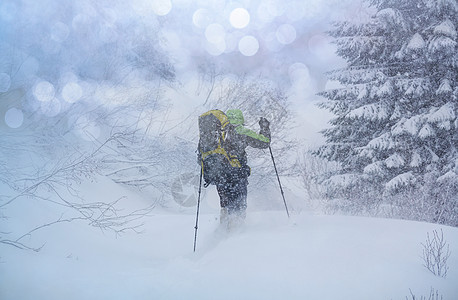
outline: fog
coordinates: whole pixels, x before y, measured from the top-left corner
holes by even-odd
[[[168,126],[173,126],[174,121],[196,112],[205,99],[196,91],[202,66],[211,66],[219,74],[238,76],[259,76],[267,79],[287,93],[299,125],[297,136],[314,144],[322,139],[317,132],[325,126],[330,114],[314,106],[319,97],[315,94],[330,85],[324,73],[343,65],[343,61],[335,55],[331,39],[326,33],[333,21],[345,19],[365,19],[366,7],[356,0],[336,1],[215,1],[159,0],[111,1],[3,0],[0,5],[0,127],[10,132],[23,129],[34,122],[64,114],[71,115],[70,129],[78,131],[82,124],[96,136],[100,130],[96,120],[80,118],[74,104],[80,101],[91,107],[126,105],[142,97],[151,97],[150,87],[166,85],[169,109]]]

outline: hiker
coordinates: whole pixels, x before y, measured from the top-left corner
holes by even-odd
[[[247,156],[245,150],[247,146],[264,149],[269,147],[270,143],[270,134],[269,121],[262,117],[259,119],[260,130],[259,134],[243,126],[244,122],[244,118],[242,112],[237,109],[233,109],[226,112],[229,123],[224,144],[226,151],[232,156],[237,158],[240,163],[241,168],[230,168],[231,171],[224,181],[216,183],[216,187],[220,198],[221,212],[220,221],[222,225],[230,227],[239,222],[243,222],[246,216],[248,176],[250,176],[251,170],[247,163]]]

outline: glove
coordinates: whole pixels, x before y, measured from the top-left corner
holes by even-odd
[[[270,123],[269,122],[266,118],[262,117],[261,117],[259,121],[259,124],[261,128],[269,128]]]

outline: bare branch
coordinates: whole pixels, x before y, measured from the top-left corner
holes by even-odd
[[[433,234],[432,239],[427,232],[427,238],[425,244],[422,243],[423,249],[423,256],[424,266],[431,272],[435,275],[441,277],[446,277],[449,268],[447,265],[447,261],[450,255],[449,245],[444,238],[442,228],[441,231],[440,236],[437,230],[433,230]]]

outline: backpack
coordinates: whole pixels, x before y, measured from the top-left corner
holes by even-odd
[[[198,124],[199,122],[199,136],[198,153],[206,186],[213,184],[215,185],[221,183],[226,182],[233,172],[233,168],[241,168],[241,164],[237,158],[229,153],[228,149],[225,148],[225,143],[227,131],[230,126],[229,121],[225,113],[219,110],[211,110],[199,116]]]

